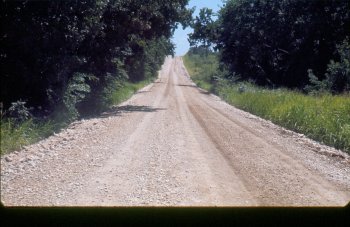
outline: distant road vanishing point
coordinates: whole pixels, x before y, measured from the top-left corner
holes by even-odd
[[[317,143],[229,105],[218,98],[199,88],[190,80],[181,58],[167,57],[156,81],[138,92],[129,100],[98,117],[74,122],[65,130],[19,152],[5,155],[1,159],[1,201],[6,206],[345,206],[350,200],[350,162],[335,155],[326,155],[333,149]]]

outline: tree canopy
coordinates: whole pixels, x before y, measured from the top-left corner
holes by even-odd
[[[350,32],[350,2],[346,0],[320,0],[316,1],[302,0],[283,0],[279,1],[261,0],[228,0],[219,12],[218,18],[215,22],[203,23],[200,27],[196,22],[192,25],[194,29],[194,34],[190,35],[192,45],[201,42],[214,42],[220,51],[221,60],[231,73],[239,74],[242,79],[252,80],[261,85],[280,86],[303,88],[310,83],[310,71],[319,81],[326,80],[331,82],[330,88],[335,92],[350,91],[350,82],[349,65],[344,62],[350,62],[348,52]],[[204,8],[203,13],[207,12],[206,16],[210,11]],[[333,84],[335,80],[338,85]]]
[[[132,81],[137,81],[155,74],[166,55],[173,54],[174,47],[169,38],[180,23],[184,26],[188,25],[191,19],[191,10],[185,9],[189,0],[155,0],[151,1],[139,0],[93,0],[71,1],[6,1],[1,1],[0,19],[1,23],[0,44],[1,72],[1,101],[5,107],[9,107],[11,102],[22,99],[42,113],[51,113],[57,106],[62,106],[69,111],[70,107],[75,111],[84,110],[84,103],[90,105],[100,102],[106,90],[111,84],[128,79]]]
[[[191,28],[192,27],[194,31],[190,34],[188,39],[190,44],[190,46],[202,46],[206,48],[210,47],[214,44],[217,39],[217,30],[216,32],[217,26],[217,22],[213,20],[214,15],[213,10],[208,8],[202,8],[201,10],[200,8],[199,16],[196,16],[193,20],[191,24]]]

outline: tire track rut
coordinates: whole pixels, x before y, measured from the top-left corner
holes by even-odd
[[[98,117],[75,122],[67,129],[36,144],[29,146],[19,152],[1,156],[1,200],[5,206],[343,206],[350,201],[350,164],[345,153],[323,145],[291,133],[283,134],[284,129],[228,105],[216,97],[197,88],[190,79],[181,59],[167,57],[156,81],[135,94],[132,98]],[[343,159],[324,155],[314,152],[316,148],[342,155]]]

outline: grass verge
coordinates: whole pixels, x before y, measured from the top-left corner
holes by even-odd
[[[219,72],[218,67],[218,62],[217,57],[213,54],[209,54],[205,57],[203,57],[199,55],[185,55],[183,58],[184,63],[189,74],[190,74],[191,78],[197,85],[198,86],[208,91],[214,92],[213,91],[213,86],[212,82],[215,77],[218,73]]]
[[[128,99],[140,89],[151,83],[155,79],[151,78],[153,79],[148,79],[135,83],[128,82],[124,82],[122,87],[113,91],[109,98],[111,101],[109,102],[113,105],[116,105]]]
[[[1,155],[21,148],[26,145],[28,145],[36,142],[51,135],[58,130],[67,125],[63,122],[47,121],[36,121],[32,119],[27,120],[19,124],[15,124],[14,120],[8,119],[1,119],[1,147],[0,152]]]
[[[0,155],[13,151],[20,149],[24,146],[32,144],[41,140],[49,136],[63,128],[67,127],[68,124],[66,120],[64,119],[55,118],[50,120],[38,120],[30,119],[19,124],[15,124],[14,120],[2,118],[0,121],[1,126],[0,149]],[[136,92],[143,87],[147,85],[153,81],[153,79],[147,79],[142,81],[135,83],[126,82],[118,89],[112,92],[108,98],[111,102],[112,105],[116,105],[128,99]]]
[[[204,62],[214,68],[217,61],[211,60],[208,64],[208,59],[204,59],[201,65],[201,57],[196,56],[196,58],[186,55],[184,58],[185,65],[194,82],[199,86],[215,93],[229,103],[241,109],[261,117],[289,129],[303,134],[312,139],[345,151],[350,153],[350,94],[338,95],[327,94],[316,96],[306,95],[298,91],[293,91],[286,89],[275,89],[273,90],[259,87],[249,83],[239,83],[233,84],[223,80],[215,84],[211,83],[210,86],[204,86],[196,81],[201,81],[205,84],[210,82],[209,76],[205,69],[200,67]]]

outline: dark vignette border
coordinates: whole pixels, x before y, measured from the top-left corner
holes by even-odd
[[[245,208],[237,207],[113,207],[109,208],[105,207],[4,207],[1,203],[0,212],[1,218],[0,225],[3,226],[138,226],[136,225],[145,226],[179,226],[231,226],[236,224],[244,226],[347,226],[350,222],[350,203],[345,207],[310,207],[312,208],[300,207],[296,208],[290,207],[249,207]]]

